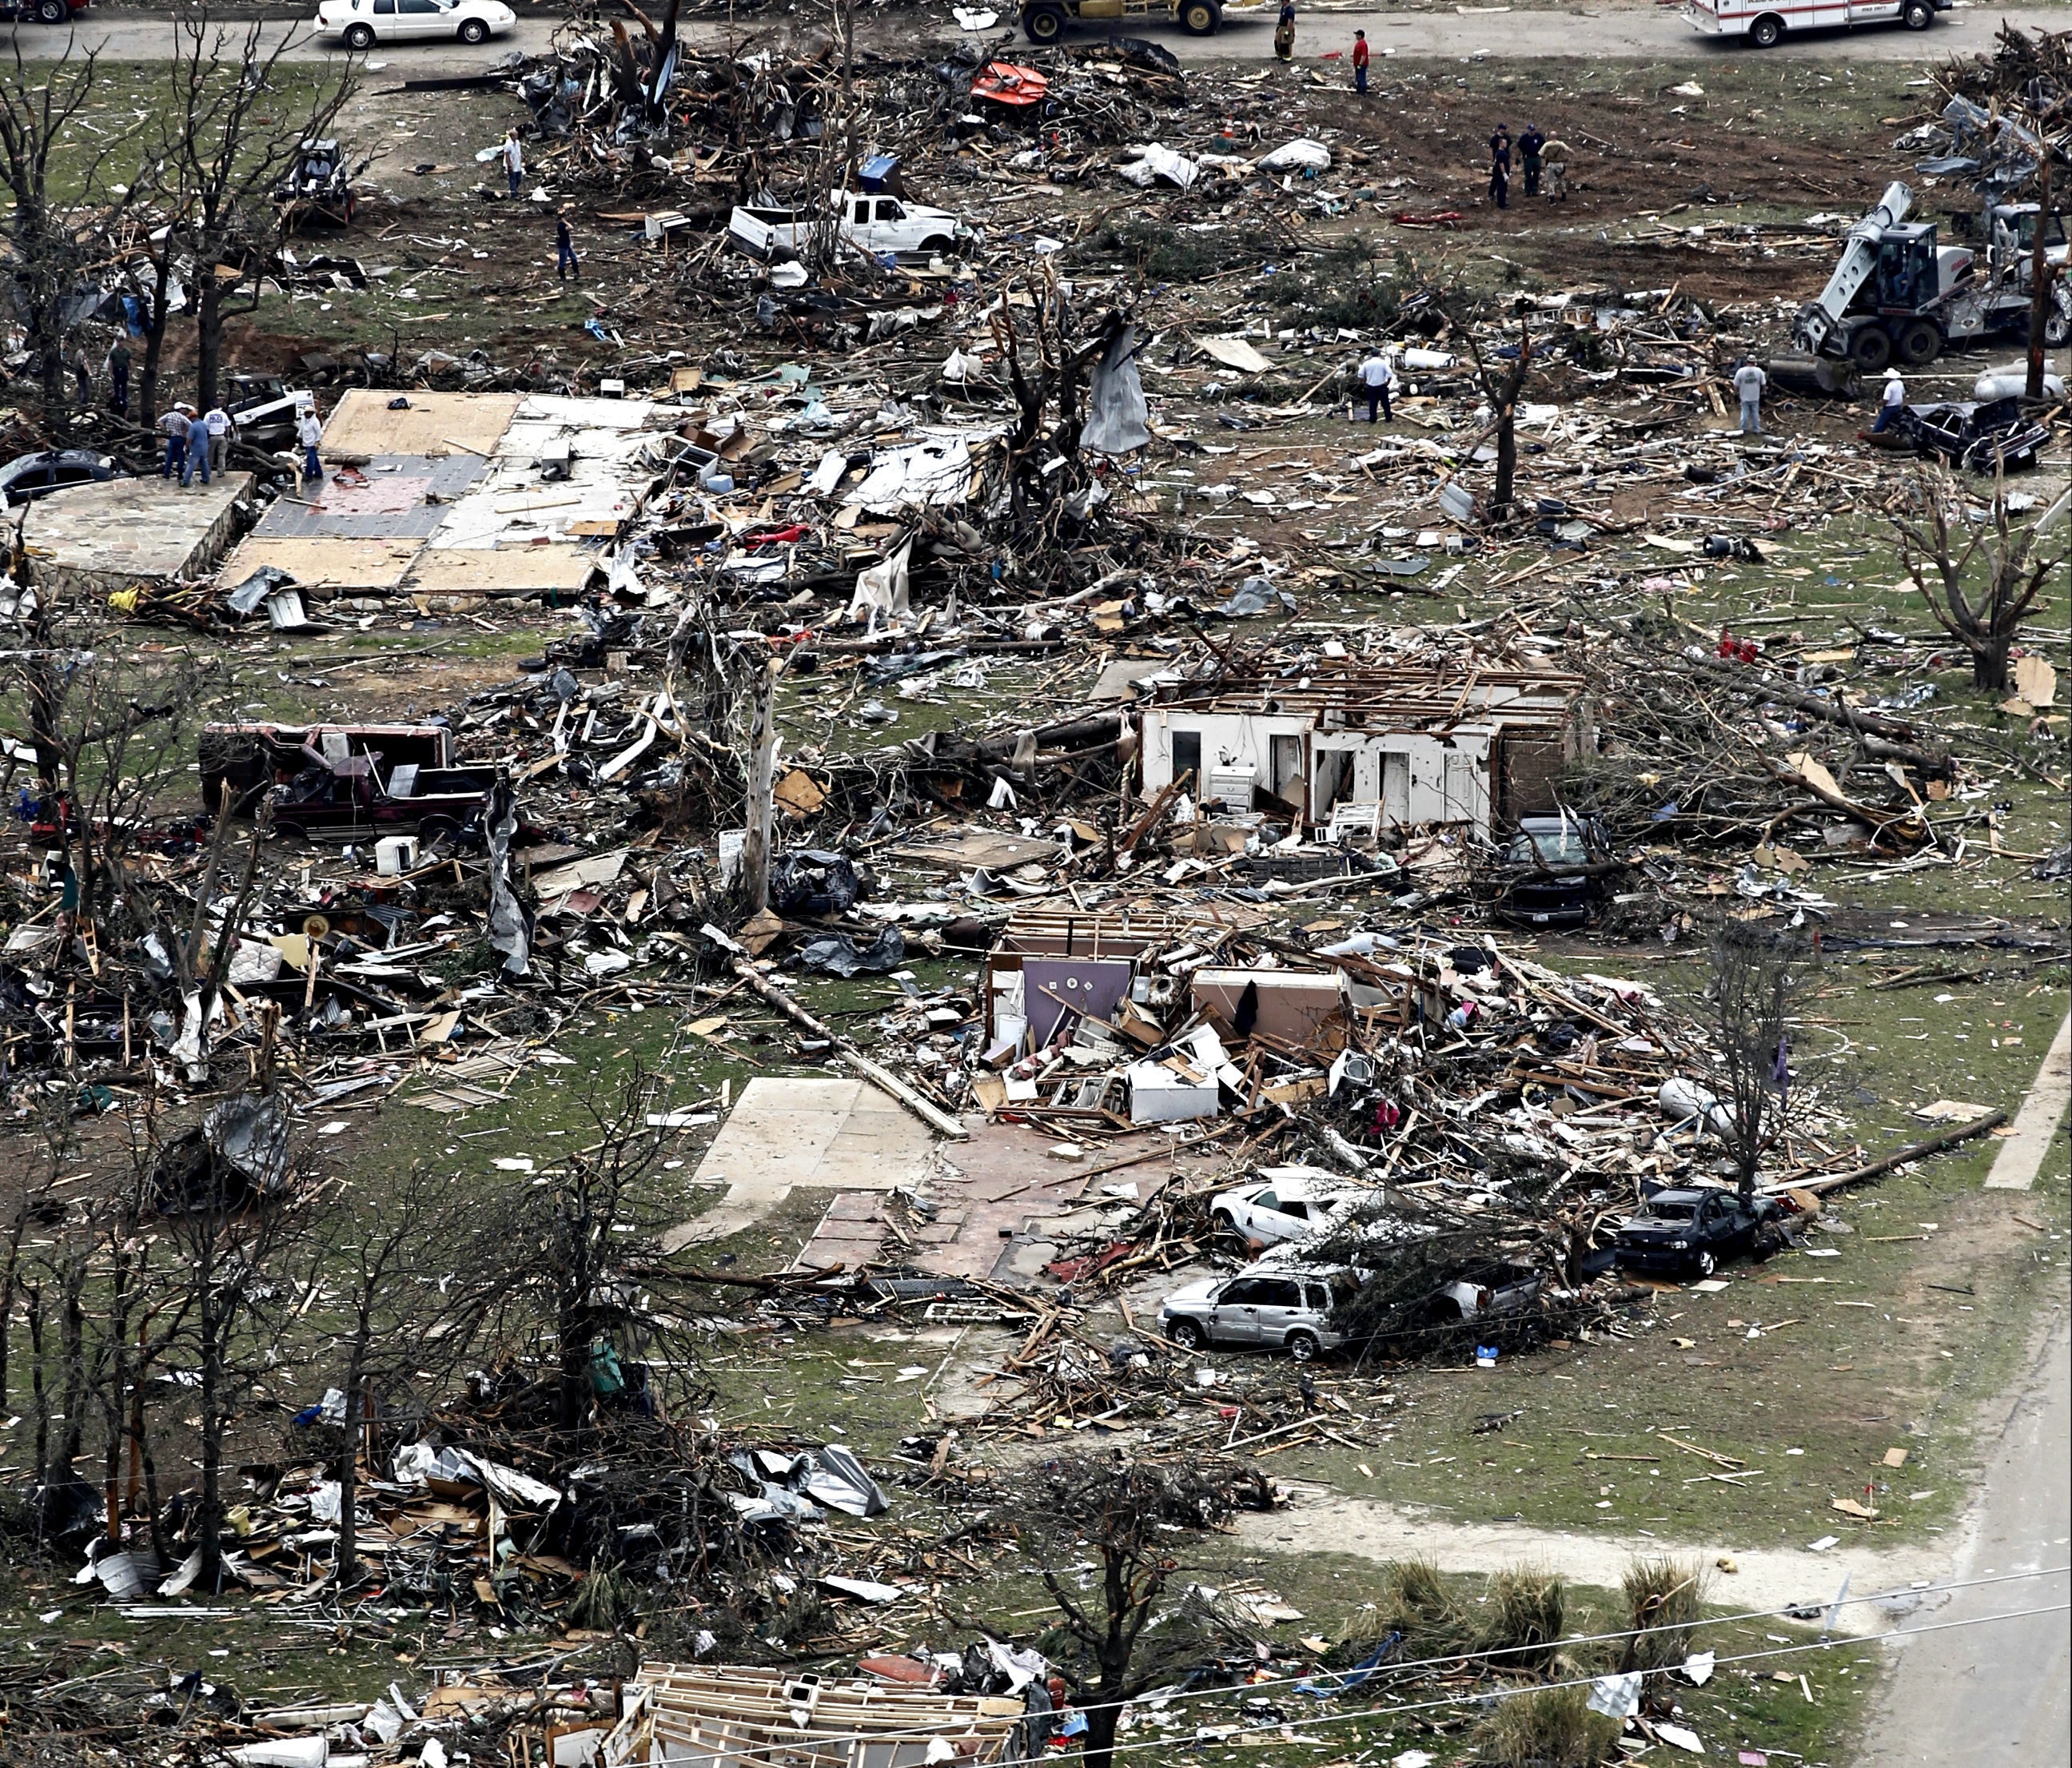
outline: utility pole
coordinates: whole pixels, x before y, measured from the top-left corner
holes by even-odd
[[[774,691],[781,666],[772,659],[758,664],[752,687],[752,706],[743,867],[750,917],[760,916],[767,911],[773,813],[772,780],[775,746]]]

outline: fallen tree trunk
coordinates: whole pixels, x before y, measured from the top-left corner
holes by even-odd
[[[1998,1108],[1971,1122],[1932,1137],[1906,1146],[1865,1166],[1840,1174],[1763,1186],[1764,1191],[1774,1194],[1797,1189],[1818,1194],[1876,1178],[1916,1160],[1938,1153],[1990,1131],[2007,1121],[2008,1112]]]
[[[848,1037],[820,1022],[793,997],[760,974],[750,959],[736,957],[731,963],[732,972],[756,993],[792,1022],[817,1037],[827,1038],[859,1072],[945,1136],[964,1140],[969,1133],[964,1125],[885,1068],[867,1058]]]

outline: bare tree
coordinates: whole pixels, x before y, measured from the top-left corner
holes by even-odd
[[[1532,368],[1534,352],[1528,319],[1521,310],[1515,355],[1486,357],[1471,314],[1464,315],[1457,327],[1465,337],[1475,365],[1477,383],[1492,408],[1488,429],[1494,433],[1497,452],[1495,477],[1489,502],[1490,516],[1500,520],[1508,516],[1513,500],[1517,457],[1515,423],[1517,407]]]
[[[1741,1195],[1752,1198],[1762,1161],[1782,1140],[1797,1116],[1800,1095],[1791,1088],[1790,1028],[1811,990],[1812,954],[1803,937],[1793,932],[1774,932],[1748,923],[1728,919],[1718,924],[1709,940],[1702,986],[1688,993],[1688,1004],[1707,1040],[1697,1065],[1717,1104],[1706,1108],[1702,1121],[1725,1148]]]
[[[80,297],[84,272],[99,252],[108,224],[101,169],[114,144],[81,146],[72,139],[76,120],[96,87],[97,67],[95,51],[74,60],[69,43],[56,66],[26,67],[19,32],[12,38],[13,67],[0,80],[0,171],[12,199],[6,226],[15,302],[39,360],[43,421],[53,430],[64,422],[68,411],[65,382],[67,341],[82,310]],[[68,201],[57,192],[68,187],[79,193]],[[53,159],[64,161],[53,189]]]
[[[206,1147],[196,1165],[179,1174],[179,1196],[162,1229],[177,1264],[183,1327],[171,1351],[188,1363],[193,1380],[199,1478],[190,1533],[201,1555],[195,1586],[213,1594],[222,1586],[221,1535],[226,1513],[223,1482],[226,1445],[248,1388],[264,1372],[286,1321],[292,1286],[286,1280],[310,1223],[310,1202],[290,1168],[283,1187],[269,1195],[254,1186],[249,1170]],[[247,1105],[249,1095],[230,1103]]]
[[[1901,563],[1937,622],[1971,653],[1974,685],[1991,693],[2008,688],[2009,652],[2024,621],[2042,611],[2042,591],[2066,565],[2062,557],[2045,553],[2035,526],[2016,527],[2012,521],[2004,487],[1996,472],[1993,495],[1983,521],[1967,520],[1963,493],[1946,470],[1924,471],[1917,482],[1916,513],[1895,516]]]
[[[333,1346],[344,1407],[335,1477],[340,1489],[337,1581],[348,1586],[359,1577],[356,1513],[359,1462],[366,1449],[368,1429],[385,1399],[413,1383],[443,1379],[467,1354],[480,1324],[492,1310],[501,1260],[493,1221],[477,1207],[473,1189],[458,1173],[413,1164],[400,1182],[333,1196],[319,1226],[308,1288],[337,1323]]]
[[[173,780],[184,781],[193,730],[227,689],[229,675],[221,659],[183,654],[147,666],[130,660],[117,618],[102,605],[64,606],[35,580],[32,563],[23,572],[31,602],[22,611],[18,660],[39,787],[46,799],[66,800],[63,842],[76,853],[80,925],[92,926],[124,894],[126,859],[137,832]]]
[[[261,24],[249,24],[239,37],[216,26],[205,5],[176,16],[171,78],[172,97],[166,115],[169,180],[182,195],[177,231],[191,255],[197,349],[196,401],[205,409],[217,399],[225,320],[257,306],[260,269],[279,240],[280,217],[270,199],[273,188],[294,163],[302,140],[327,134],[353,85],[351,64],[334,80],[322,80],[306,105],[286,103],[275,79],[293,34],[284,34],[269,48]]]
[[[1042,1576],[1063,1617],[1062,1630],[1080,1662],[1053,1651],[1059,1668],[1074,1678],[1087,1725],[1083,1754],[1088,1768],[1109,1768],[1121,1708],[1173,1667],[1169,1651],[1143,1651],[1145,1635],[1179,1562],[1175,1555],[1174,1531],[1205,1529],[1222,1522],[1240,1502],[1240,1482],[1234,1468],[1225,1463],[1138,1463],[1088,1457],[1055,1462],[1038,1474],[1024,1511],[1053,1562],[1075,1548],[1097,1561],[1093,1601],[1071,1585],[1071,1573],[1047,1565]],[[1164,1644],[1180,1645],[1162,1626],[1155,1636]]]
[[[644,1199],[648,1180],[663,1152],[664,1134],[646,1122],[662,1102],[659,1075],[636,1060],[621,1082],[596,1087],[582,1101],[597,1129],[594,1141],[505,1201],[494,1226],[504,1278],[489,1332],[522,1359],[549,1337],[553,1345],[553,1412],[559,1429],[575,1432],[596,1423],[604,1408],[620,1406],[661,1415],[673,1400],[693,1403],[699,1397],[697,1342],[687,1326],[656,1297],[694,1280],[671,1267],[660,1240],[667,1219]]]

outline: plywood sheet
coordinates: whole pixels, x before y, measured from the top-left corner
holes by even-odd
[[[324,454],[441,455],[457,451],[492,455],[521,402],[521,395],[500,393],[472,394],[413,391],[407,410],[391,411],[387,405],[397,395],[387,390],[347,389],[325,422],[322,448]]]
[[[516,590],[580,590],[592,569],[602,561],[600,553],[570,541],[494,548],[428,548],[419,558],[413,584],[417,590],[430,594],[462,594]]]
[[[301,586],[329,586],[347,590],[395,589],[417,555],[418,542],[411,539],[394,540],[263,536],[256,532],[243,540],[224,565],[217,581],[226,589],[233,588],[263,566],[271,565],[288,572]]]

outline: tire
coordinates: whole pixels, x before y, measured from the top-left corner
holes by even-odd
[[[1299,1330],[1290,1334],[1286,1342],[1286,1347],[1293,1359],[1298,1363],[1306,1363],[1314,1360],[1321,1352],[1320,1344],[1314,1334],[1306,1331]]]
[[[1190,35],[1207,36],[1215,33],[1220,25],[1220,7],[1215,0],[1184,0],[1178,10],[1178,19],[1183,30]]]
[[[375,47],[376,35],[371,27],[361,23],[348,27],[344,34],[343,40],[347,48],[357,52],[364,52]]]
[[[1868,325],[1859,330],[1851,341],[1849,349],[1850,359],[1860,371],[1867,374],[1879,372],[1889,364],[1892,356],[1892,339],[1881,327]]]
[[[449,817],[435,816],[425,820],[417,831],[420,850],[427,853],[450,853],[458,847],[461,831],[458,824]]]
[[[1926,31],[1934,23],[1935,10],[1930,0],[1910,0],[1901,10],[1901,21],[1907,29],[1915,31]]]
[[[67,23],[70,16],[70,10],[66,0],[37,0],[34,16],[40,22],[48,25]]]
[[[933,255],[946,255],[952,250],[954,243],[948,236],[935,235],[928,237],[922,241],[919,249],[921,253]]]
[[[467,19],[460,25],[458,34],[459,40],[465,44],[477,46],[487,41],[490,35],[489,27],[481,19]]]
[[[1063,35],[1067,23],[1067,15],[1062,9],[1055,6],[1039,5],[1030,9],[1023,19],[1024,28],[1031,43],[1047,45],[1057,42]]]
[[[1696,1270],[1701,1278],[1710,1277],[1716,1269],[1716,1261],[1712,1253],[1708,1251],[1700,1251],[1696,1261]]]
[[[1901,362],[1911,367],[1921,367],[1933,361],[1941,354],[1942,342],[1939,331],[1932,322],[1919,319],[1904,326],[1896,342],[1896,353]]]
[[[1758,49],[1766,50],[1775,47],[1783,34],[1784,27],[1782,20],[1774,14],[1765,14],[1755,21],[1749,29],[1748,35],[1752,46]]]
[[[1189,1318],[1183,1318],[1174,1322],[1168,1334],[1173,1342],[1189,1353],[1201,1351],[1206,1342],[1206,1337],[1198,1322]]]

